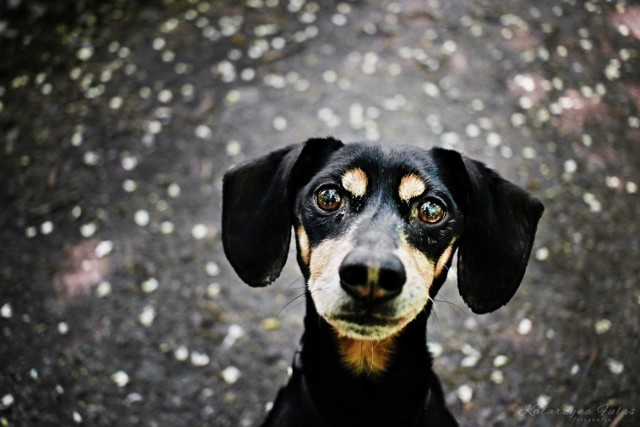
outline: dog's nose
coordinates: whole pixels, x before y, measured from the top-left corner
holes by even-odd
[[[383,302],[392,299],[400,293],[406,280],[405,270],[401,260],[391,253],[379,254],[371,253],[371,250],[357,249],[347,255],[339,268],[339,272],[342,288],[353,297],[358,300],[373,303]]]

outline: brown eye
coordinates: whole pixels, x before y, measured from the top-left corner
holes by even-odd
[[[326,187],[317,192],[316,197],[316,203],[322,210],[331,212],[337,210],[342,204],[342,198],[338,189],[331,187]]]
[[[421,221],[426,223],[433,224],[437,223],[443,219],[445,215],[445,211],[443,207],[440,203],[435,200],[427,200],[420,205],[418,209],[418,217]]]

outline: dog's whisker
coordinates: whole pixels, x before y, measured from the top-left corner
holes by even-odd
[[[284,310],[288,308],[291,304],[295,302],[299,302],[300,298],[305,296],[305,294],[304,292],[296,296],[285,304],[280,310],[277,314],[276,317],[280,317]]]
[[[287,288],[291,288],[294,284],[296,284],[301,281],[304,283],[304,276],[298,276],[290,282],[287,286]]]
[[[453,302],[442,299],[435,299],[437,300],[432,300],[435,308],[435,302],[444,303],[445,303],[458,309],[461,313],[465,313],[464,307],[461,306]]]
[[[439,316],[437,311],[436,308],[435,300],[430,297],[429,296],[429,300],[432,302],[432,306],[431,310],[435,325],[438,329],[441,329],[441,324]],[[423,309],[426,313],[426,305]]]

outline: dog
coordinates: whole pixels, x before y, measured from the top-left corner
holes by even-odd
[[[544,206],[535,197],[482,164],[455,151],[441,148],[424,149],[408,146],[389,148],[359,143],[345,144],[335,138],[313,138],[301,144],[291,145],[226,172],[223,183],[222,238],[226,256],[239,277],[252,287],[264,287],[277,279],[288,257],[292,230],[295,236],[298,264],[305,278],[306,308],[303,338],[295,355],[289,382],[281,389],[263,426],[454,426],[458,424],[445,405],[442,388],[431,367],[432,361],[426,346],[426,324],[437,293],[444,282],[456,251],[458,288],[462,298],[474,313],[489,313],[508,303],[521,283]]]

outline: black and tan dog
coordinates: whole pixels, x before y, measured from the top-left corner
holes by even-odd
[[[451,426],[457,423],[446,408],[440,384],[431,367],[431,359],[426,347],[426,323],[437,292],[444,282],[454,254],[458,250],[458,288],[464,300],[475,313],[491,312],[510,301],[523,277],[543,206],[538,200],[478,162],[450,150],[407,147],[386,149],[366,144],[344,144],[330,137],[287,147],[227,172],[223,188],[223,241],[226,255],[239,276],[251,286],[265,286],[277,278],[287,259],[292,227],[296,236],[298,262],[306,280],[307,309],[302,344],[294,360],[292,377],[280,392],[264,425],[275,426]]]

